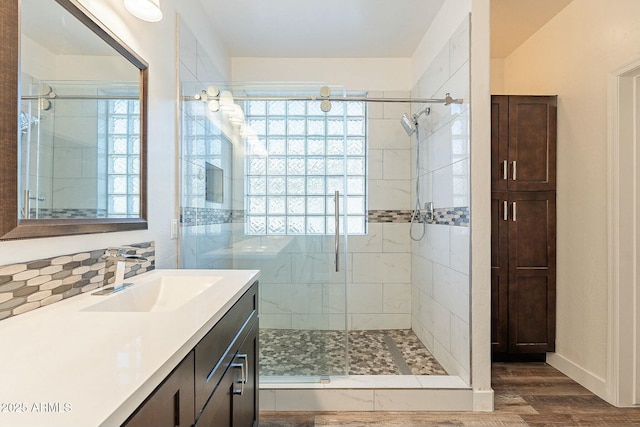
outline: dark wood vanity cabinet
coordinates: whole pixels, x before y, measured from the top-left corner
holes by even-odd
[[[555,350],[556,294],[556,96],[512,96],[500,95],[492,97],[492,133],[491,268],[492,350],[495,360],[519,360],[518,355],[541,355]]]
[[[258,425],[258,327],[257,304],[257,286],[253,286],[234,306],[212,331],[207,334],[195,348],[195,379],[196,401],[196,427],[250,427]],[[243,326],[238,328],[238,323]]]
[[[189,427],[193,425],[194,415],[194,393],[193,380],[194,354],[192,350],[188,355],[138,409],[134,414],[125,424],[126,427]]]
[[[258,285],[256,281],[204,337],[180,364],[122,426],[131,427],[195,426],[200,427],[258,427],[258,320],[257,295]]]

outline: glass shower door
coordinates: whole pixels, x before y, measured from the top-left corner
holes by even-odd
[[[290,100],[262,100],[254,98],[243,105],[246,120],[243,161],[235,163],[243,168],[244,196],[241,207],[244,214],[244,229],[236,229],[232,248],[234,268],[253,268],[262,270],[260,282],[260,381],[320,381],[330,375],[347,375],[347,320],[346,287],[350,269],[346,248],[348,224],[354,218],[347,216],[347,209],[358,204],[346,197],[350,180],[347,170],[357,156],[349,156],[348,124],[350,119],[346,102],[334,102],[329,112],[322,110],[320,101]],[[361,182],[364,193],[364,135],[361,135]],[[362,194],[361,220],[364,225],[364,194]]]

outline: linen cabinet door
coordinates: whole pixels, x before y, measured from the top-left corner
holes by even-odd
[[[508,285],[509,275],[508,228],[509,224],[508,211],[508,194],[504,192],[493,192],[491,203],[491,323],[492,353],[505,353],[508,348]]]
[[[509,96],[503,95],[493,95],[491,106],[491,187],[492,191],[503,191],[507,190],[509,167],[508,151],[509,135]]]
[[[557,101],[556,96],[509,96],[508,119],[509,124],[508,161],[508,189],[515,191],[549,191],[556,190],[556,159],[557,143],[556,139]]]
[[[509,228],[509,353],[543,353],[555,350],[556,294],[556,209],[555,192],[511,192],[509,196],[510,217]]]

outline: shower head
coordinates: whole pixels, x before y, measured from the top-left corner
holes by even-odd
[[[403,115],[400,121],[404,129],[408,136],[412,136],[416,132],[418,124],[418,119],[422,114],[429,115],[430,113],[430,107],[425,107],[425,108],[412,115],[410,119],[407,114],[403,114]]]
[[[416,125],[415,121],[413,121],[405,114],[403,114],[401,119],[400,121],[404,129],[408,136],[414,135],[412,134],[416,132]]]

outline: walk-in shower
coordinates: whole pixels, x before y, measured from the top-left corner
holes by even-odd
[[[183,221],[191,217],[204,230],[217,230],[218,239],[206,239],[190,226],[185,229],[184,254],[197,253],[197,258],[185,259],[185,267],[260,269],[260,373],[262,382],[319,382],[331,377],[353,375],[422,375],[446,373],[410,329],[409,282],[410,245],[394,235],[409,221],[423,224],[430,219],[422,208],[418,183],[415,210],[404,211],[407,218],[389,216],[391,211],[369,206],[370,197],[385,197],[377,187],[386,185],[382,177],[369,170],[369,109],[371,105],[407,105],[403,121],[407,134],[420,140],[418,119],[431,111],[427,104],[445,105],[462,102],[449,97],[438,99],[377,97],[347,91],[343,88],[306,85],[228,85],[216,84],[197,88],[183,98],[183,130],[187,144],[183,149],[183,180],[197,185],[186,190],[182,201],[197,200],[200,172],[208,162],[225,171],[230,196],[216,204],[205,200],[200,208],[183,208]],[[379,147],[390,159],[402,152]],[[218,125],[209,124],[201,119],[212,115],[219,120]],[[408,117],[410,104],[420,105],[418,112]],[[374,293],[376,301],[361,302]],[[237,117],[236,110],[243,111],[241,124]],[[393,326],[393,318],[406,319]],[[406,165],[397,165],[398,170],[406,170]],[[409,142],[396,142],[408,148]],[[192,232],[194,247],[189,247]],[[366,246],[377,239],[378,245]],[[383,249],[383,232],[387,235]]]

